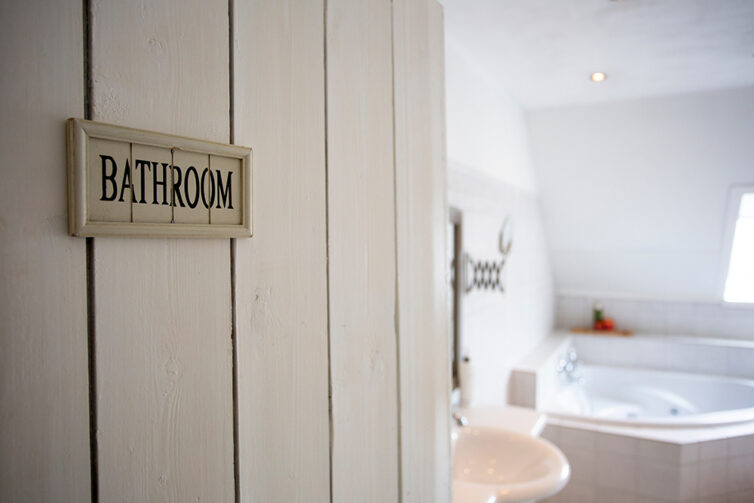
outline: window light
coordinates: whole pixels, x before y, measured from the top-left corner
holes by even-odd
[[[735,223],[731,248],[730,259],[723,296],[725,302],[736,303],[754,303],[754,192],[742,193]]]

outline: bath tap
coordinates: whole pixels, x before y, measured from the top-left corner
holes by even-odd
[[[468,425],[468,421],[466,417],[461,414],[457,412],[452,413],[452,418],[455,422],[458,427],[464,427]]]
[[[578,356],[578,352],[572,347],[567,350],[565,355],[558,361],[557,374],[570,383],[579,381],[581,376],[579,370],[582,363]]]

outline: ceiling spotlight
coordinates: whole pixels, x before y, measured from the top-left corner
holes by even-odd
[[[607,77],[605,73],[601,72],[594,72],[596,73],[592,73],[590,79],[594,82],[600,82],[604,81]]]

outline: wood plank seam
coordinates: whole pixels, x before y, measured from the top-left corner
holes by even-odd
[[[96,372],[96,324],[95,289],[94,238],[88,237],[86,241],[86,286],[88,373],[89,387],[89,432],[90,466],[90,493],[91,503],[99,503],[98,472],[97,411]],[[92,45],[91,4],[90,0],[82,0],[83,27],[84,97],[84,115],[86,120],[92,120],[92,68],[91,63]]]
[[[229,242],[230,264],[231,312],[232,378],[233,448],[233,455],[234,499],[235,503],[240,503],[241,499],[240,490],[240,455],[239,432],[238,383],[237,307],[236,287],[237,283],[236,270],[236,250],[237,243],[235,238],[230,238]],[[234,0],[228,0],[228,28],[229,50],[228,54],[229,116],[229,143],[233,145],[235,140],[234,119],[234,94],[235,90],[234,81],[234,39],[235,35],[234,12]],[[251,197],[253,202],[253,193]]]
[[[393,174],[394,242],[395,278],[395,298],[394,319],[396,364],[397,446],[398,502],[403,502],[403,456],[401,388],[400,319],[400,308],[398,256],[399,251],[398,238],[398,190],[396,118],[395,44],[395,9],[394,0],[390,1],[390,23],[391,29],[390,40],[392,83],[391,97],[392,101],[393,159]]]
[[[324,135],[324,171],[325,223],[326,293],[327,339],[327,355],[328,391],[329,453],[329,495],[330,503],[334,503],[333,488],[333,462],[334,426],[332,392],[332,366],[331,351],[330,278],[330,241],[329,230],[330,224],[329,211],[328,144],[328,73],[327,68],[328,42],[327,18],[328,12],[328,0],[323,0],[323,75]]]

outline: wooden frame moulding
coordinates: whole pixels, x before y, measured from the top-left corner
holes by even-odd
[[[252,237],[252,148],[218,143],[72,118],[67,121],[67,152],[69,231],[72,236],[109,236],[195,238],[245,238]],[[130,202],[126,201],[125,205],[130,207],[129,217],[120,221],[99,217],[92,218],[92,207],[100,203],[91,204],[89,190],[97,190],[90,186],[89,153],[90,142],[94,139],[113,142],[128,145],[131,163],[128,178]],[[170,152],[170,204],[170,221],[152,222],[134,221],[134,207],[145,200],[143,191],[139,202],[135,200],[136,171],[132,154],[134,147],[164,149]],[[196,185],[195,205],[190,208],[176,206],[176,200],[180,199],[183,204],[180,194],[176,197],[175,170],[180,168],[173,161],[173,154],[190,155],[209,156],[206,170],[213,182],[210,203],[203,206],[198,202],[200,193],[205,202],[204,186]],[[210,167],[212,156],[240,161],[240,176],[237,208],[233,208],[231,194],[229,207],[221,209],[235,222],[212,221],[215,197],[220,209],[220,181],[215,195],[214,176]],[[231,193],[231,174],[227,174],[225,192]],[[176,221],[176,208],[181,210],[185,217],[183,222]],[[101,178],[105,178],[105,162],[103,158]],[[105,201],[105,183],[102,182],[102,201]],[[208,221],[205,223],[191,222],[196,217]],[[155,182],[155,186],[169,183],[166,178],[161,182]],[[143,179],[147,166],[143,165],[141,175]],[[117,196],[117,182],[113,180],[113,186]],[[155,169],[152,176],[156,177],[157,163],[154,163]],[[112,169],[114,177],[117,166]],[[189,179],[187,167],[185,178]],[[216,170],[219,180],[220,171]],[[145,185],[141,182],[142,192]]]

